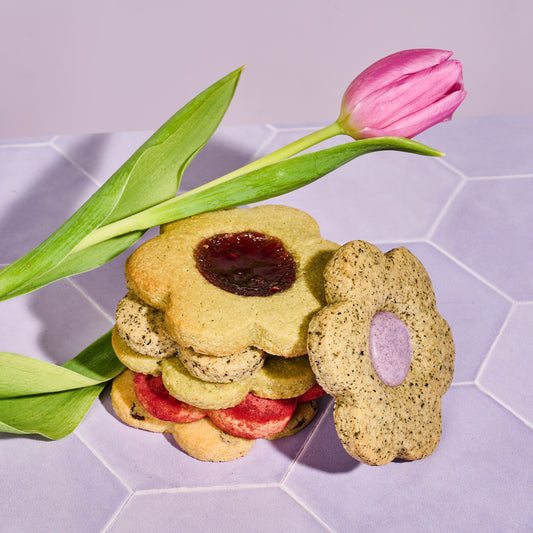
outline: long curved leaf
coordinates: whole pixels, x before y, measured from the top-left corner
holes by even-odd
[[[74,215],[41,244],[13,263],[0,271],[0,300],[10,298],[33,290],[59,278],[95,268],[101,264],[102,254],[83,254],[83,261],[78,258],[66,265],[60,265],[83,239],[101,225],[111,223],[155,205],[174,196],[177,192],[182,174],[188,164],[209,139],[218,126],[231,101],[241,73],[240,68],[221,79],[197,96],[181,109],[153,134]],[[115,256],[132,244],[131,239],[119,239],[104,247],[106,257]]]
[[[4,352],[0,352],[0,358],[2,365],[2,372],[0,372],[0,399],[54,392],[96,385],[105,382],[114,377],[123,370],[124,366],[116,357],[111,344],[111,330],[83,350],[75,357],[61,366],[56,365],[22,355]]]
[[[69,254],[59,263],[53,268],[44,272],[40,275],[29,279],[4,296],[0,296],[0,300],[11,298],[25,294],[45,286],[57,280],[94,269],[106,263],[134,244],[144,233],[144,231],[138,231],[119,236],[78,252]]]
[[[101,229],[101,231],[119,234],[142,229],[209,211],[243,205],[268,199],[290,192],[313,182],[359,156],[378,151],[391,150],[407,152],[427,156],[442,156],[441,152],[413,140],[393,137],[384,137],[361,140],[344,144],[294,157],[227,180],[215,180],[211,183],[192,190],[143,212]]]
[[[115,355],[111,343],[111,332],[107,332],[75,357],[63,365],[58,366],[16,354],[0,353],[2,364],[2,371],[0,375],[0,431],[19,434],[36,433],[53,439],[62,438],[75,429],[108,381],[120,373],[125,368]]]
[[[313,182],[360,156],[373,152],[389,150],[401,151],[421,155],[434,156],[442,154],[434,149],[409,139],[390,137],[382,137],[362,140],[344,144],[298,156],[237,177],[229,181],[219,183],[194,193],[183,195],[185,210],[170,214],[169,221],[217,209],[232,207],[265,200],[296,190]]]
[[[39,434],[52,439],[60,439],[71,433],[79,424],[100,393],[107,384],[103,383],[98,385],[53,393],[4,399],[0,399],[0,431],[9,433],[22,434]]]
[[[0,399],[46,393],[85,387],[99,384],[99,381],[84,376],[63,367],[48,363],[26,356],[4,352],[0,352],[0,356],[2,363],[2,372],[0,376]]]

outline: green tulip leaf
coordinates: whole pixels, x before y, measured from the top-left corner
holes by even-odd
[[[106,263],[134,244],[144,233],[144,231],[133,232],[110,239],[86,249],[81,250],[77,252],[72,252],[53,268],[44,272],[39,276],[27,280],[23,285],[16,288],[7,295],[7,299],[31,292],[63,278],[88,271],[96,268]]]
[[[39,434],[51,439],[60,439],[71,433],[79,424],[106,384],[97,385],[52,393],[4,399],[0,399],[0,432],[23,434]]]
[[[26,356],[4,352],[0,352],[2,367],[2,372],[0,376],[0,399],[52,392],[86,387],[99,384],[99,381],[89,378],[63,367],[48,363]]]
[[[393,150],[428,156],[443,156],[441,152],[413,140],[394,137],[381,137],[347,143],[297,156],[227,179],[222,178],[182,194],[172,199],[136,215],[129,217],[103,228],[99,232],[111,235],[140,230],[209,211],[239,206],[272,198],[292,191],[309,184],[358,157],[373,152],[388,150]],[[98,238],[98,231],[93,236]]]
[[[37,433],[52,439],[62,438],[75,429],[107,382],[119,374],[125,368],[116,357],[111,344],[111,332],[107,332],[64,365],[58,366],[28,357],[4,352],[0,353],[2,369],[0,376],[0,431],[20,434],[27,433]]]
[[[185,199],[186,205],[183,211],[179,211],[179,218],[202,212],[231,207],[262,201],[296,190],[313,182],[362,155],[379,151],[392,150],[432,156],[443,155],[434,149],[412,140],[400,138],[382,137],[352,142],[294,157],[285,161],[273,164],[252,172],[218,184],[214,182],[211,187],[200,190],[196,195],[193,190]],[[170,221],[176,217],[170,215]]]
[[[153,134],[74,215],[40,245],[0,271],[0,300],[11,298],[36,289],[58,279],[95,268],[129,247],[142,233],[116,239],[102,246],[94,253],[84,253],[70,258],[78,244],[100,226],[111,223],[160,203],[176,195],[183,171],[212,135],[222,119],[232,99],[241,73],[239,69],[224,77],[201,93],[181,109]]]

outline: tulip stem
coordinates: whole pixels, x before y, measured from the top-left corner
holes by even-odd
[[[344,133],[341,125],[336,122],[330,125],[309,134],[287,145],[244,166],[223,176],[201,186],[180,195],[180,197],[185,197],[191,194],[195,194],[200,191],[230,180],[231,179],[281,161],[289,158],[307,149],[336,135]],[[170,202],[175,201],[172,199],[167,201]]]
[[[76,246],[74,253],[114,237],[138,230],[142,230],[171,221],[172,217],[168,215],[173,211],[171,206],[182,203],[188,197],[237,177],[289,158],[309,148],[334,136],[345,133],[342,127],[337,121],[330,125],[309,134],[271,153],[221,177],[140,212],[110,224],[96,229]]]

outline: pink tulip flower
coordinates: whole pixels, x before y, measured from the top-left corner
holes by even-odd
[[[414,49],[397,52],[374,63],[353,80],[344,94],[341,107],[341,112],[337,121],[346,133],[356,139],[389,136],[411,138],[428,128],[442,121],[449,120],[466,95],[463,84],[461,63],[457,60],[450,60],[452,52],[435,49]]]

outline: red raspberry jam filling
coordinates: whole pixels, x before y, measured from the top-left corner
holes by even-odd
[[[201,274],[211,283],[224,290],[238,295],[249,296],[268,296],[286,290],[292,286],[296,278],[296,265],[294,260],[278,238],[255,232],[246,232],[218,234],[203,240],[199,243],[194,252],[197,267]]]

